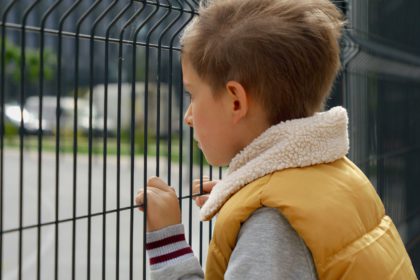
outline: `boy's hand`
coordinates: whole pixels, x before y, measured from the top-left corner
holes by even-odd
[[[204,195],[198,196],[196,196],[192,199],[194,199],[197,206],[201,208],[207,200],[209,196],[210,195],[206,195],[211,192],[213,188],[219,181],[217,180],[213,181],[209,181],[208,177],[203,177],[203,188],[202,190]],[[193,182],[193,194],[200,194],[200,179],[195,179]]]
[[[181,217],[178,199],[174,189],[166,184],[164,181],[157,177],[150,177],[147,183],[147,231],[149,232],[154,231],[173,225],[181,223]],[[136,195],[135,202],[138,205],[143,205],[144,201],[144,189],[140,189]],[[140,206],[139,210],[143,212],[144,208]]]

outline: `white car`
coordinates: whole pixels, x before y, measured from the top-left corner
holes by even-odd
[[[74,98],[66,96],[60,98],[60,119],[59,117],[61,131],[72,131],[74,128]],[[42,117],[45,121],[46,128],[52,131],[56,131],[57,115],[57,96],[44,96],[43,99]],[[78,113],[77,128],[83,135],[88,135],[89,131],[89,101],[84,98],[78,98]],[[97,110],[93,104],[92,111],[92,132],[94,136],[101,136],[104,132],[104,118],[98,115]],[[26,98],[25,109],[37,118],[39,114],[39,95]],[[115,124],[108,118],[108,135],[114,135],[113,130],[115,130]]]
[[[37,134],[39,129],[39,121],[37,117],[24,108],[22,110],[19,105],[15,104],[5,104],[5,123],[8,123],[14,127],[18,130],[20,130],[22,117],[23,117],[23,130],[25,134]],[[41,123],[43,127],[43,133],[50,133],[52,132],[45,127],[46,123],[43,119]]]

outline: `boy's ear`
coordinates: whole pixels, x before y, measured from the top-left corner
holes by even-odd
[[[239,83],[235,81],[228,81],[226,85],[226,89],[229,97],[230,108],[232,115],[234,124],[238,123],[243,117],[245,117],[248,112],[249,108],[249,102],[248,95],[244,87]]]

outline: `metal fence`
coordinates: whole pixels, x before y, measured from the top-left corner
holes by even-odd
[[[202,178],[204,172],[211,177],[219,178],[223,172],[203,164],[203,157],[193,143],[192,130],[183,126],[183,113],[185,105],[179,59],[179,34],[196,13],[197,1],[81,1],[59,0],[55,1],[11,1],[1,5],[1,122],[3,131],[1,139],[1,160],[0,279],[30,278],[43,279],[137,278],[148,275],[145,253],[145,216],[136,211],[133,200],[137,188],[146,185],[147,178],[152,175],[160,176],[177,189],[183,211],[183,220],[187,227],[187,238],[202,262],[211,234],[211,222],[204,228],[192,203],[192,178]]]
[[[418,175],[420,168],[419,158],[420,154],[420,113],[418,109],[420,102],[420,27],[416,13],[420,8],[420,2],[413,0],[402,1],[398,4],[371,0],[349,0],[347,17],[351,26],[345,37],[347,42],[343,49],[346,66],[341,76],[335,96],[339,99],[338,103],[343,104],[349,112],[350,157],[364,172],[374,184],[384,203],[387,213],[391,216],[403,239],[416,271],[420,274],[420,179]]]
[[[199,0],[151,0],[147,1],[111,0],[13,0],[0,3],[0,91],[1,95],[0,182],[0,279],[111,279],[147,278],[148,270],[145,253],[145,216],[135,209],[134,196],[138,188],[146,185],[147,178],[152,175],[160,176],[177,190],[187,237],[201,263],[205,262],[207,246],[212,234],[212,223],[199,222],[197,208],[192,205],[192,180],[207,175],[212,179],[221,179],[223,171],[208,165],[194,143],[192,129],[183,125],[183,113],[187,103],[184,97],[179,56],[179,35],[196,14]],[[337,82],[330,105],[343,104],[349,109],[351,144],[350,157],[363,169],[377,187],[391,216],[395,220],[412,256],[418,255],[419,235],[418,181],[415,177],[420,133],[417,127],[420,117],[414,105],[418,100],[418,56],[392,50],[388,41],[379,45],[371,37],[363,41],[364,32],[366,5],[373,1],[335,1],[348,15],[352,25],[344,37],[342,58],[345,67]],[[389,116],[396,97],[405,100],[392,118],[400,121],[409,120],[397,136],[390,132],[394,127]],[[400,71],[389,72],[397,60]],[[381,100],[378,88],[389,97]],[[402,82],[395,82],[397,75]]]

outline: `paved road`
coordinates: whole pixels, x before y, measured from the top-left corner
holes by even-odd
[[[134,244],[130,244],[130,210],[120,211],[120,226],[119,251],[120,279],[129,279],[129,258],[130,248],[133,247],[134,259],[134,279],[141,279],[142,267],[143,214],[134,210]],[[3,229],[7,230],[19,227],[19,178],[20,170],[18,149],[4,149],[4,184]],[[38,157],[36,151],[24,151],[23,180],[23,226],[38,224]],[[56,190],[55,181],[56,173],[54,153],[43,153],[42,168],[42,184],[41,223],[55,221],[55,198]],[[71,154],[62,154],[60,158],[59,207],[59,220],[73,218],[73,159]],[[37,263],[37,228],[23,230],[22,263],[22,279],[36,279]],[[17,279],[18,271],[19,231],[3,234],[3,279]],[[72,222],[66,222],[59,225],[59,279],[71,279],[72,241]],[[55,225],[42,226],[41,235],[41,279],[53,279],[54,271]],[[91,218],[91,279],[101,279],[103,247],[102,242],[102,231],[103,215]],[[76,216],[82,216],[88,213],[88,157],[79,154],[77,172]],[[116,279],[116,213],[106,214],[106,279]],[[87,218],[76,221],[76,279],[87,279]],[[94,157],[92,168],[92,213],[103,213],[103,166],[102,157]],[[106,210],[114,210],[117,205],[117,162],[116,157],[108,157],[106,197],[107,201]],[[120,207],[130,206],[132,190],[130,186],[130,159],[124,156],[121,160],[120,199]],[[199,253],[199,221],[198,208],[193,205],[192,212],[192,244],[197,257]],[[137,157],[135,161],[134,184],[134,194],[143,181],[143,157]],[[188,233],[189,202],[187,198],[183,202],[183,220]],[[172,168],[172,180],[174,188],[178,188],[178,165],[174,164]],[[148,176],[155,174],[156,158],[148,158]],[[206,253],[208,240],[208,224],[204,223],[203,257]],[[188,166],[184,166],[184,180],[183,195],[188,194]],[[167,170],[161,170],[161,176],[167,179]],[[165,169],[165,159],[161,158],[161,166]],[[198,177],[198,169],[196,168],[193,177]]]

